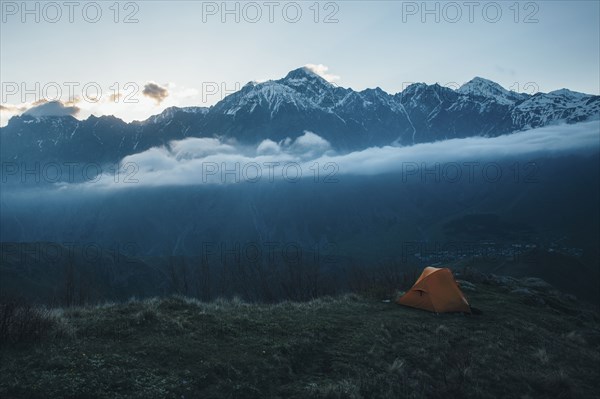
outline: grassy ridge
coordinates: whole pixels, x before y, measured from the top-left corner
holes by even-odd
[[[490,397],[594,397],[596,384],[600,377],[600,319],[597,313],[546,289],[509,292],[506,287],[478,284],[475,290],[466,292],[472,304],[483,311],[483,315],[435,314],[351,295],[319,299],[304,303],[287,302],[274,305],[247,304],[237,300],[202,303],[185,297],[175,297],[52,311],[53,329],[36,343],[2,344],[0,368],[0,398],[353,398]]]

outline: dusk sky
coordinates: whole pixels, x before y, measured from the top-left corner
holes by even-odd
[[[282,78],[291,69],[310,64],[336,84],[358,90],[378,86],[390,93],[397,93],[412,82],[438,83],[455,88],[478,75],[497,82],[506,88],[526,92],[546,92],[563,88],[600,95],[600,3],[596,1],[480,2],[429,2],[423,7],[423,2],[378,1],[298,2],[229,2],[226,6],[232,13],[224,13],[222,2],[181,1],[177,2],[150,1],[120,2],[118,16],[112,2],[80,3],[72,10],[73,23],[69,21],[69,8],[57,1],[58,7],[41,2],[27,2],[25,11],[21,2],[2,1],[0,78],[2,82],[2,126],[12,116],[27,110],[34,101],[54,99],[55,86],[61,87],[63,103],[68,101],[69,82],[79,83],[73,90],[81,119],[93,114],[113,114],[125,120],[144,119],[170,106],[213,105],[225,95],[248,82]],[[94,98],[96,86],[102,89],[97,103],[83,99],[82,87],[89,83],[87,94]],[[23,97],[22,85],[36,92]],[[128,94],[138,103],[122,103]],[[118,103],[110,94],[121,93]],[[123,23],[128,16],[133,23]]]

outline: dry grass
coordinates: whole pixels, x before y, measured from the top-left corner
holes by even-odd
[[[483,315],[435,314],[351,295],[322,298],[303,303],[283,302],[273,305],[245,303],[238,298],[218,300],[208,303],[181,296],[140,300],[134,298],[122,304],[109,303],[91,307],[45,310],[44,317],[51,321],[47,332],[34,341],[14,342],[1,346],[0,397],[5,398],[271,398],[417,398],[456,397],[473,398],[514,397],[545,398],[594,397],[600,374],[600,319],[594,311],[557,298],[544,297],[544,305],[532,303],[499,287],[477,284],[477,290],[469,295],[470,302],[483,310]]]

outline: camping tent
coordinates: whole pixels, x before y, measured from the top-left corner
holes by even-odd
[[[454,278],[449,268],[442,268],[426,267],[412,288],[397,300],[397,303],[408,306],[426,310],[437,313],[448,312],[464,312],[471,313],[470,306]]]

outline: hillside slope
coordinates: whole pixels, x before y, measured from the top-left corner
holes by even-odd
[[[600,318],[596,311],[585,309],[572,297],[565,297],[543,284],[532,284],[532,280],[512,280],[511,285],[462,283],[471,303],[483,311],[483,315],[434,314],[350,295],[334,298],[323,298],[306,303],[283,303],[276,305],[253,305],[234,300],[205,303],[182,297],[127,302],[123,304],[53,311],[53,331],[36,344],[1,345],[0,396],[4,398],[311,398],[525,397],[530,398],[561,397],[592,398],[600,375]]]

